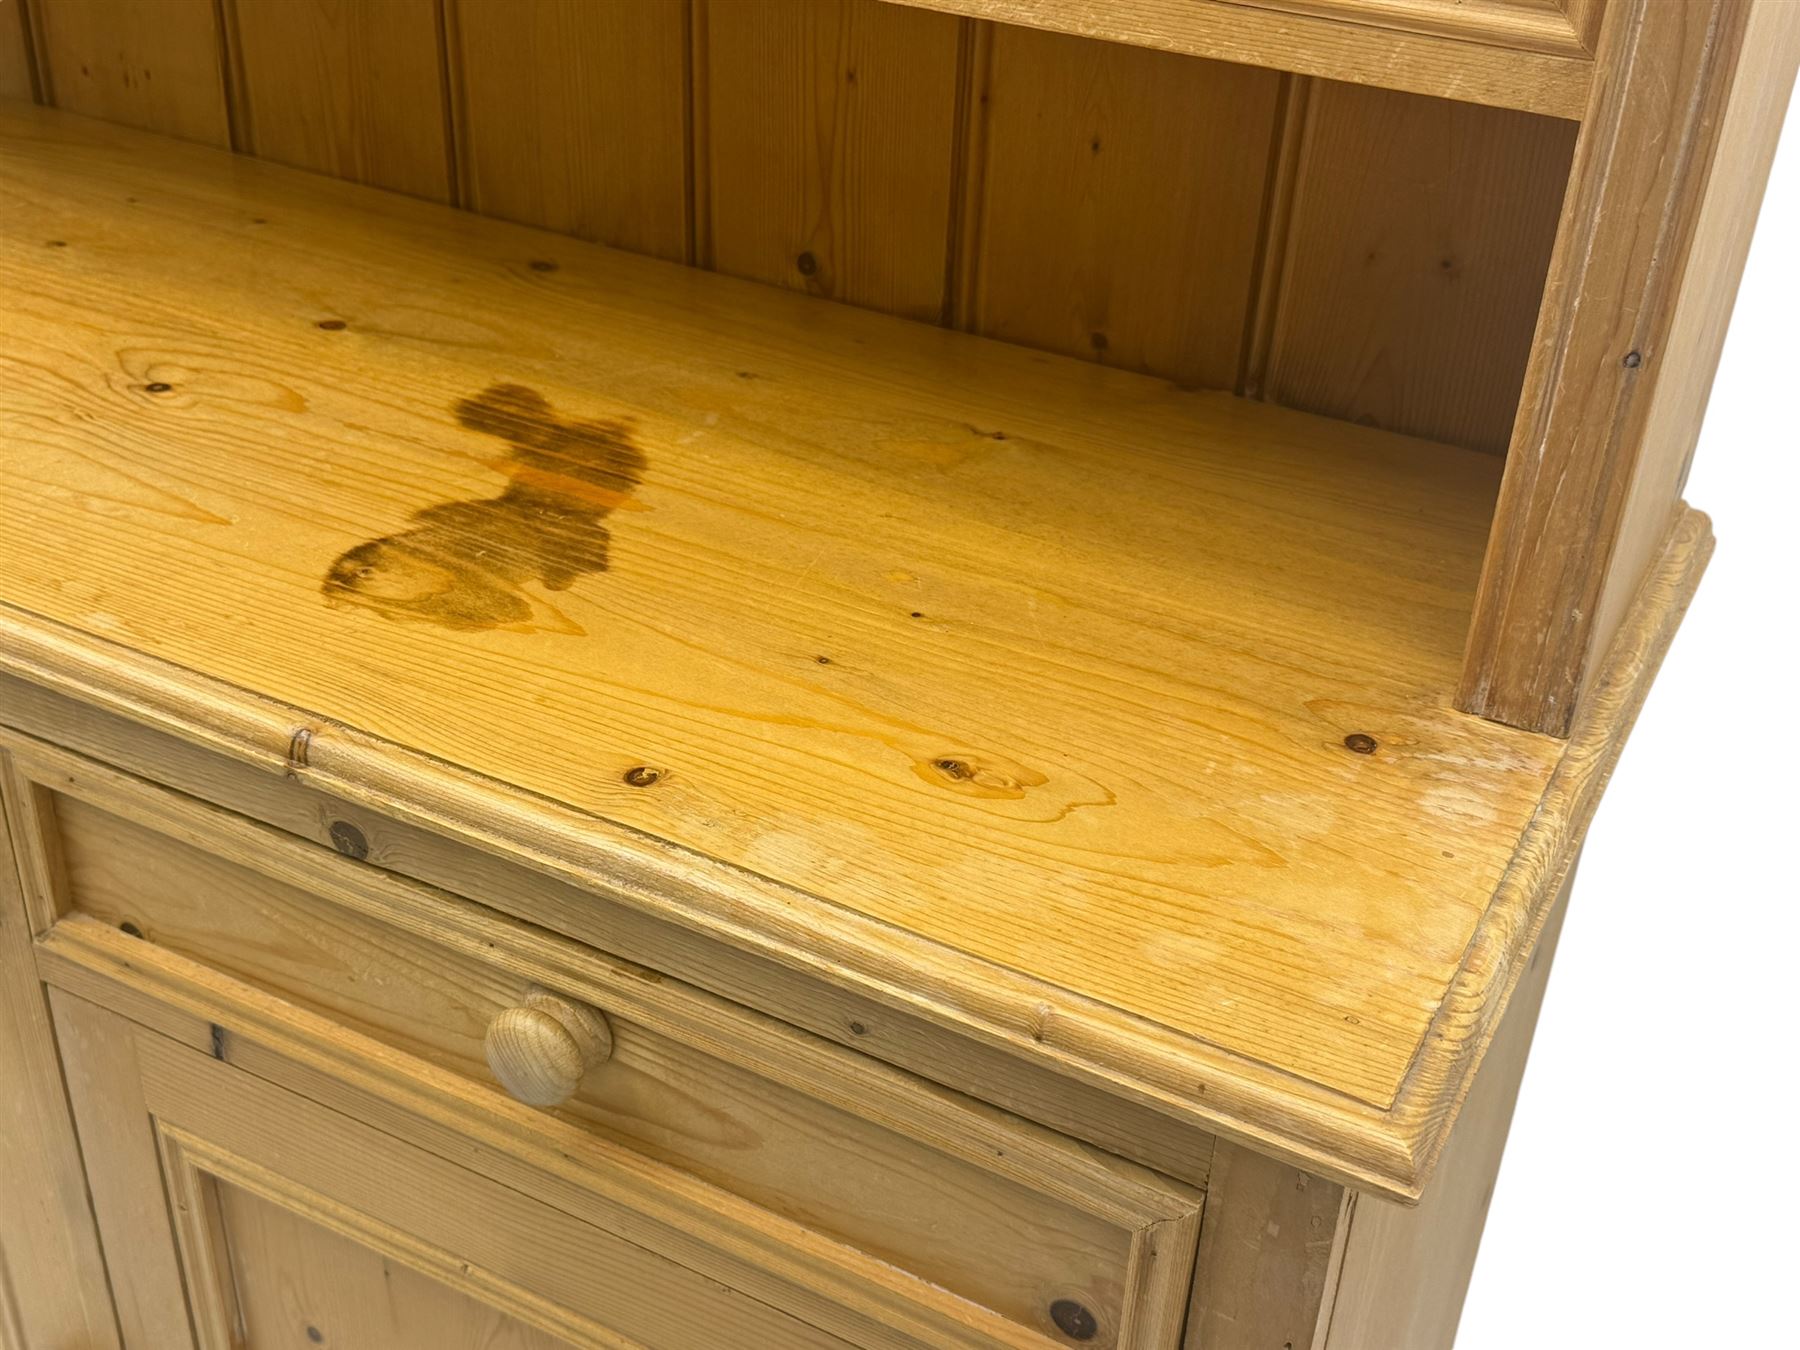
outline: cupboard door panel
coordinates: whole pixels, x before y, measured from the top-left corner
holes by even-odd
[[[51,996],[70,1069],[87,1080],[76,1113],[83,1142],[104,1148],[131,1134],[129,1149],[109,1148],[109,1165],[89,1175],[107,1238],[109,1267],[168,1306],[182,1286],[171,1267],[167,1235],[172,1228],[200,1350],[375,1343],[401,1350],[477,1346],[633,1345],[678,1348],[717,1344],[721,1327],[748,1344],[839,1350],[847,1343],[552,1206],[59,990]],[[134,1339],[156,1350],[185,1340]]]

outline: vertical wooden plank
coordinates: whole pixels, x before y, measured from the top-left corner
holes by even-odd
[[[474,210],[677,261],[688,258],[687,150],[687,9],[681,0],[447,0],[451,50],[451,73],[464,204]]]
[[[1598,610],[1589,651],[1590,665],[1602,662],[1644,579],[1652,572],[1672,528],[1707,405],[1760,205],[1800,62],[1800,4],[1763,2],[1754,8],[1731,90],[1662,360],[1663,372],[1653,395],[1636,472],[1620,520],[1619,535]]]
[[[238,148],[264,158],[441,202],[451,199],[450,162],[437,0],[229,0],[226,9],[234,66],[232,82]]]
[[[1790,0],[1698,0],[1678,5],[1649,0],[1616,0],[1605,11],[1593,98],[1578,141],[1567,209],[1558,239],[1472,619],[1457,707],[1529,730],[1566,734],[1590,673],[1601,666],[1612,633],[1597,620],[1603,612],[1616,624],[1661,544],[1643,547],[1640,570],[1614,566],[1628,498],[1657,436],[1651,413],[1697,430],[1699,405],[1718,359],[1715,339],[1683,347],[1682,325],[1707,322],[1710,301],[1677,311],[1705,197],[1716,190],[1732,229],[1748,232],[1761,186],[1711,173],[1736,72],[1769,94],[1792,83],[1795,34]],[[1735,289],[1741,251],[1721,250],[1705,279],[1710,294]],[[1669,527],[1680,475],[1665,475],[1657,510],[1639,511],[1646,528]],[[1666,367],[1684,392],[1658,407],[1656,394]],[[1739,134],[1773,140],[1777,127],[1767,119]],[[1759,43],[1744,41],[1753,11],[1766,28]],[[1676,371],[1670,357],[1687,356],[1690,368]]]
[[[8,787],[0,812],[0,1142],[0,1257],[13,1306],[7,1313],[16,1320],[25,1346],[119,1347],[119,1337],[78,1146],[69,1112],[48,1006],[34,963],[32,931],[15,856],[15,833],[35,827]],[[15,783],[8,758],[0,754],[0,783]]]
[[[214,0],[158,0],[154,4],[120,0],[35,0],[30,18],[45,101],[60,109],[221,147],[230,143],[221,40]]]
[[[1497,453],[1509,442],[1574,146],[1575,124],[1542,116],[1321,80],[1308,102],[1263,396],[1286,406]]]
[[[706,214],[702,222],[701,259],[716,270],[933,322],[944,318],[958,131],[959,61],[965,26],[948,16],[866,0],[791,0],[777,5],[714,0],[704,10]]]
[[[1183,1346],[1190,1350],[1310,1350],[1322,1328],[1326,1294],[1334,1282],[1348,1200],[1344,1188],[1221,1139],[1208,1184],[1195,1279]]]
[[[998,27],[979,80],[977,141],[971,155],[969,266],[963,284],[962,325],[994,337],[1162,375],[1187,386],[1230,388],[1237,385],[1283,82],[1275,72],[1011,27]]]
[[[108,1270],[124,1342],[132,1350],[175,1350],[193,1345],[182,1275],[164,1189],[153,1122],[143,1097],[135,1026],[121,1016],[54,988],[48,991],[71,1105],[76,1120],[102,1242],[113,1257]]]
[[[1419,1206],[1410,1208],[1367,1196],[1357,1197],[1352,1208],[1324,1350],[1451,1350],[1460,1317],[1567,906],[1574,875],[1572,868],[1507,1007]]]
[[[24,0],[0,0],[0,98],[30,99],[36,96]]]

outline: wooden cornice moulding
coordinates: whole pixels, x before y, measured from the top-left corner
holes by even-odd
[[[1684,509],[1586,707],[1391,1110],[1377,1111],[1297,1078],[845,911],[829,902],[454,766],[19,611],[0,607],[0,668],[143,724],[420,826],[455,835],[533,869],[677,921],[706,937],[744,949],[1246,1143],[1337,1181],[1401,1200],[1416,1200],[1541,925],[1573,861],[1609,774],[1712,551],[1706,516]]]

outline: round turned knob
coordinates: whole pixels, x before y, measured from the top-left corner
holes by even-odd
[[[533,1107],[559,1106],[573,1095],[586,1072],[609,1059],[613,1045],[611,1028],[600,1011],[534,986],[528,991],[521,1005],[503,1010],[490,1023],[485,1036],[486,1059],[496,1079],[517,1100]]]

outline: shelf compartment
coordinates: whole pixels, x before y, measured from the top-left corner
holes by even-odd
[[[831,305],[39,109],[0,113],[0,284],[5,287],[0,666],[86,689],[98,703],[189,709],[188,735],[408,809],[749,947],[1375,1188],[1413,1194],[1530,928],[1489,951],[1493,910],[1572,758],[1595,750],[1456,714],[1449,705],[1501,468],[1495,459]],[[1477,1013],[1444,1066],[1441,1017],[1474,979]],[[1573,838],[1530,865],[1554,870]]]

